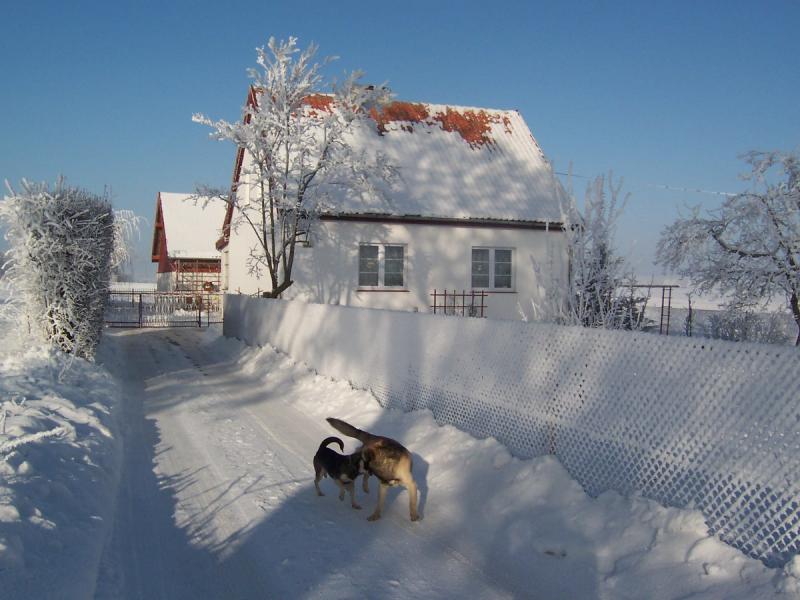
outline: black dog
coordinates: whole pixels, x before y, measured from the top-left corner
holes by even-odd
[[[346,488],[351,496],[351,504],[354,509],[362,509],[355,500],[354,491],[354,481],[361,474],[365,473],[364,462],[361,452],[348,455],[342,455],[326,446],[333,442],[337,443],[342,451],[344,447],[343,441],[336,437],[328,437],[322,441],[317,452],[314,457],[313,462],[315,473],[315,485],[318,496],[324,495],[319,486],[319,481],[326,475],[333,479],[340,489],[339,499],[343,501]]]

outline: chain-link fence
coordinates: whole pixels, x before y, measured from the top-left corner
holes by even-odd
[[[592,496],[613,489],[623,493],[640,492],[669,506],[693,506],[702,511],[712,534],[772,566],[782,565],[800,549],[800,353],[797,348],[656,336],[648,334],[478,319],[451,319],[439,316],[227,296],[224,332],[252,344],[271,344],[326,375],[347,379],[356,386],[371,390],[383,406],[408,410],[429,408],[440,423],[449,423],[479,437],[494,436],[520,458],[553,453]]]

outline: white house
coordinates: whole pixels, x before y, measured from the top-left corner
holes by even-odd
[[[157,196],[152,246],[152,262],[157,263],[157,289],[161,291],[210,291],[220,289],[221,253],[215,246],[215,241],[219,237],[226,209],[217,203],[206,203],[193,197],[192,194],[159,192]]]
[[[519,112],[394,101],[374,118],[374,128],[354,131],[350,141],[358,151],[383,153],[400,174],[384,197],[342,193],[314,225],[308,243],[297,246],[292,285],[282,297],[312,302],[427,312],[432,309],[434,291],[486,291],[486,317],[519,319],[521,309],[530,315],[533,302],[540,305],[546,297],[560,296],[566,288],[568,260],[560,207],[563,191],[548,162]],[[259,280],[247,272],[246,258],[256,239],[244,227],[231,231],[229,211],[218,247],[222,252],[222,290],[252,294],[269,287],[269,278]],[[248,160],[240,149],[234,171],[234,186],[238,194],[250,194],[250,182],[239,180],[242,162]]]

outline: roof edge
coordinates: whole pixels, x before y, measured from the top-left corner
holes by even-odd
[[[366,222],[405,224],[453,226],[470,227],[477,227],[555,231],[565,231],[563,222],[532,220],[508,220],[485,218],[461,218],[433,217],[414,215],[368,214],[323,214],[319,217],[321,221]]]

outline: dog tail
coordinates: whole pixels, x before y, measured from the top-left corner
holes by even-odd
[[[344,444],[341,439],[337,437],[332,436],[324,439],[321,443],[319,448],[320,450],[331,443],[336,443],[340,446],[340,451],[343,452],[344,450]]]
[[[371,436],[370,434],[359,429],[342,420],[334,418],[327,418],[328,423],[334,428],[343,434],[357,439],[363,443],[365,443],[369,440]]]

